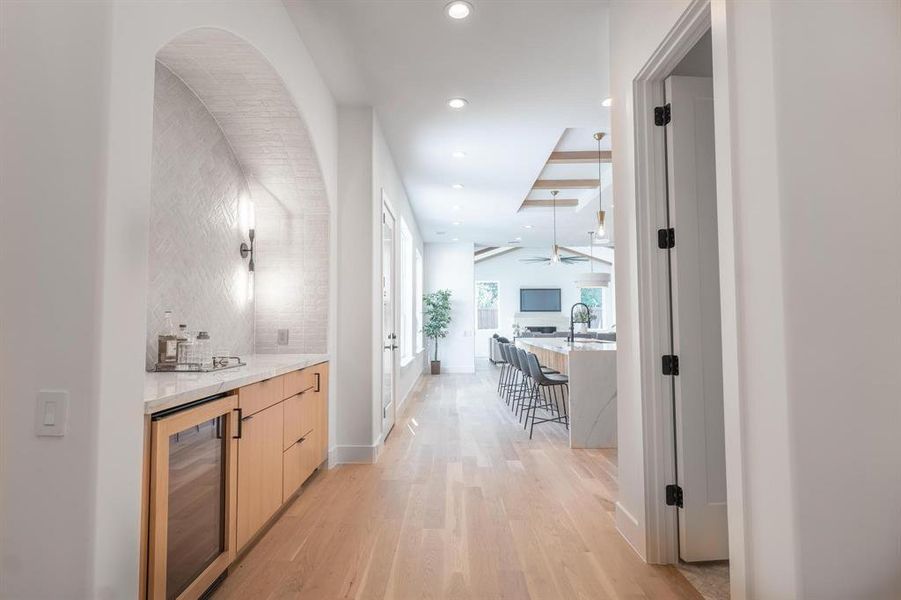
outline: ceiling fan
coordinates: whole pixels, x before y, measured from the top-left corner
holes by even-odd
[[[553,199],[553,221],[554,243],[552,249],[551,257],[532,257],[520,259],[521,262],[537,264],[551,264],[556,263],[571,264],[588,260],[588,258],[581,256],[565,256],[560,253],[560,248],[557,243],[556,232],[556,198],[559,192],[558,190],[551,191]]]

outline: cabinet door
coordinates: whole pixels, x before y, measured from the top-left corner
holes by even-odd
[[[281,505],[282,498],[283,420],[283,405],[281,403],[251,415],[242,416],[238,446],[237,541],[238,549],[242,548],[278,509]]]

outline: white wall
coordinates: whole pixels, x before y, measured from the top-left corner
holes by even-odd
[[[639,347],[637,270],[634,149],[634,130],[632,104],[632,80],[688,4],[690,0],[654,0],[638,3],[619,1],[612,2],[610,16],[611,96],[613,100],[611,133],[613,141],[613,178],[616,183],[615,221],[617,298],[618,476],[619,493],[616,516],[617,526],[641,556],[646,556],[643,429],[641,402],[641,379]]]
[[[373,194],[377,201],[381,202],[381,190],[383,190],[393,207],[399,225],[401,218],[405,221],[411,233],[414,251],[423,252],[423,242],[420,230],[402,181],[394,163],[392,156],[376,115],[373,121]],[[396,383],[397,387],[398,415],[403,409],[407,398],[423,371],[423,352],[414,352],[413,360],[406,365],[401,364]],[[396,266],[399,283],[401,252],[398,240]],[[398,329],[400,326],[400,297],[398,297]],[[381,348],[382,336],[379,328],[377,346]],[[410,306],[415,311],[415,296]],[[380,240],[381,232],[380,225],[377,234]],[[415,274],[410,267],[415,286]],[[380,245],[377,256],[380,256]],[[398,239],[400,230],[398,225]]]
[[[100,309],[102,226],[106,166],[111,6],[98,3],[1,3],[0,10],[2,91],[0,101],[2,206],[0,260],[5,279],[0,289],[0,532],[0,596],[7,598],[92,598],[95,538],[94,513],[97,480],[98,394],[100,382],[99,340],[103,316]],[[59,438],[34,438],[33,430],[36,392],[41,389],[68,389],[71,405],[67,436]],[[142,297],[133,315],[131,373],[140,378],[144,364],[144,301]],[[137,495],[133,493],[134,520],[124,537],[134,540],[131,556],[132,579],[136,586],[137,550]],[[140,386],[131,391],[135,443],[140,441]],[[149,131],[152,96],[148,96],[146,117]],[[138,490],[127,479],[123,483],[126,492]],[[146,68],[152,89],[153,59]],[[135,586],[122,590],[122,598],[134,594]],[[150,138],[146,147],[149,168]],[[127,407],[127,398],[118,398]]]
[[[893,247],[894,227],[901,217],[899,161],[901,154],[901,73],[901,5],[889,0],[864,3],[713,2],[713,41],[717,124],[717,169],[722,273],[735,274],[734,302],[724,295],[724,336],[731,554],[734,598],[887,598],[901,595],[897,541],[901,532],[901,457],[896,447],[901,377],[897,369],[901,259]],[[614,163],[617,190],[618,367],[620,418],[618,527],[642,554],[646,549],[638,346],[632,81],[688,2],[613,2],[611,15]],[[825,122],[841,114],[841,146]],[[835,94],[837,84],[865,104],[852,110],[844,94]],[[836,324],[837,315],[855,315],[846,328]]]
[[[3,128],[4,233],[0,255],[6,272],[16,286],[5,286],[2,295],[2,457],[2,596],[37,598],[133,598],[137,589],[148,247],[154,60],[157,50],[180,32],[207,25],[232,31],[256,47],[279,74],[311,132],[331,203],[335,201],[337,136],[336,107],[281,3],[233,2],[229,3],[140,1],[124,3],[2,2]],[[36,390],[45,388],[70,390],[72,409],[68,435],[62,439],[36,438],[31,434]],[[328,294],[334,315],[334,285]]]
[[[470,241],[457,243],[425,243],[424,266],[424,285],[426,293],[431,293],[441,289],[449,289],[451,293],[451,314],[452,320],[447,337],[439,341],[438,355],[443,373],[471,373],[475,371],[474,354],[474,267],[473,262],[474,246]],[[433,341],[427,341],[428,361],[434,358]]]
[[[338,254],[339,305],[337,361],[343,375],[337,383],[339,391],[337,445],[333,458],[334,462],[370,462],[376,459],[381,438],[382,348],[381,278],[381,221],[383,188],[390,201],[398,223],[402,217],[410,229],[414,248],[422,249],[422,239],[407,196],[372,107],[340,107],[339,112],[339,230],[341,235]],[[400,368],[396,382],[398,411],[423,370],[421,357]]]
[[[555,326],[561,331],[569,328],[570,308],[581,299],[580,291],[575,282],[582,275],[591,269],[586,261],[582,263],[549,265],[524,263],[521,259],[536,256],[548,256],[549,247],[525,247],[518,250],[477,262],[474,266],[474,281],[497,281],[499,285],[499,314],[497,330],[475,330],[475,352],[477,357],[488,357],[489,339],[495,332],[512,340],[515,316],[519,311],[520,288],[537,287],[561,288],[561,312],[542,314],[529,318],[529,324],[540,322]],[[609,321],[606,326],[612,325],[615,320],[611,287],[604,290],[604,298],[607,303],[605,317]],[[613,251],[606,248],[593,248],[594,255],[612,260]],[[594,262],[594,272],[611,273],[611,266],[607,263]],[[588,254],[589,248],[575,248]]]
[[[373,114],[371,109],[342,107],[338,111],[339,138],[338,153],[339,180],[338,191],[338,227],[340,234],[338,249],[338,312],[336,365],[343,376],[335,383],[338,402],[336,407],[337,425],[334,456],[329,459],[338,462],[367,459],[372,456],[374,400],[376,393],[373,381],[373,370],[379,356],[372,340],[375,322],[379,316],[379,309],[375,302],[378,290],[375,272],[376,259],[373,255],[374,225],[378,213],[372,195]]]

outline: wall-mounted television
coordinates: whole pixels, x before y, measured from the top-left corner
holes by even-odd
[[[561,312],[561,288],[520,288],[520,312]]]

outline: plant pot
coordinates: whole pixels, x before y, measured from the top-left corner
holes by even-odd
[[[442,362],[433,360],[434,361],[430,361],[431,371],[431,375],[436,375],[440,374],[440,369],[441,363]]]

